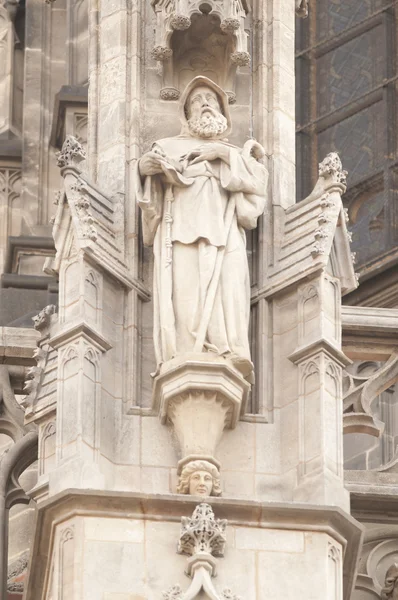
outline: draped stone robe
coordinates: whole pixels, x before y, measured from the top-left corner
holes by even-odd
[[[184,167],[181,174],[164,162],[164,175],[148,176],[142,181],[138,172],[136,195],[142,214],[144,244],[154,246],[154,270],[153,291],[154,313],[154,344],[158,366],[177,355],[193,351],[205,301],[215,268],[217,253],[224,249],[220,277],[203,349],[240,360],[251,365],[248,335],[250,307],[250,286],[246,247],[245,229],[255,229],[258,217],[264,212],[268,172],[250,153],[251,147],[248,142],[242,150],[223,142],[229,149],[230,166],[219,159],[189,165],[184,157],[199,146],[206,144],[206,140],[182,137],[160,140],[153,146]],[[227,206],[232,202],[230,211],[229,228],[226,222]]]

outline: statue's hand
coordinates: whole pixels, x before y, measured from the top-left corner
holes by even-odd
[[[229,164],[229,151],[228,147],[220,143],[215,142],[203,145],[192,151],[187,155],[187,159],[188,163],[192,165],[205,160],[212,161],[220,159]]]
[[[138,166],[141,177],[149,176],[159,174],[163,172],[161,165],[161,160],[162,158],[160,154],[154,151],[149,151],[141,157],[139,161]]]

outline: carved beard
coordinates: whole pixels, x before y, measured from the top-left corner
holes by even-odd
[[[220,135],[226,131],[228,126],[226,117],[220,113],[215,114],[205,114],[200,117],[192,118],[188,119],[188,126],[191,134],[196,137],[206,138],[206,139],[215,137]]]

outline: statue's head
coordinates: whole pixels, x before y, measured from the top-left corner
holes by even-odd
[[[197,495],[205,497],[210,496],[221,496],[220,477],[219,472],[216,466],[205,460],[197,460],[188,463],[184,466],[181,474],[179,484],[177,488],[177,493],[184,494]]]
[[[193,137],[205,139],[217,139],[225,137],[231,130],[230,118],[228,102],[228,98],[224,91],[216,84],[206,77],[199,76],[193,79],[188,85],[181,97],[180,113],[180,117],[183,124],[183,133],[188,133]]]
[[[398,579],[398,564],[395,563],[391,566],[390,566],[386,573],[385,580],[385,584],[381,591],[381,596],[382,600],[398,600],[398,587],[397,583]]]

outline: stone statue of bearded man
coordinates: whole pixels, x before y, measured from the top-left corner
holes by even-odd
[[[196,77],[188,85],[181,98],[180,107],[181,135],[160,140],[138,161],[136,198],[142,210],[144,244],[154,246],[154,342],[158,368],[165,362],[180,355],[207,352],[228,358],[247,380],[251,381],[253,367],[250,356],[248,333],[250,302],[250,286],[246,247],[245,230],[254,228],[265,207],[268,173],[259,160],[265,153],[256,141],[248,141],[241,150],[227,142],[226,137],[231,130],[231,124],[227,94],[207,77]]]

